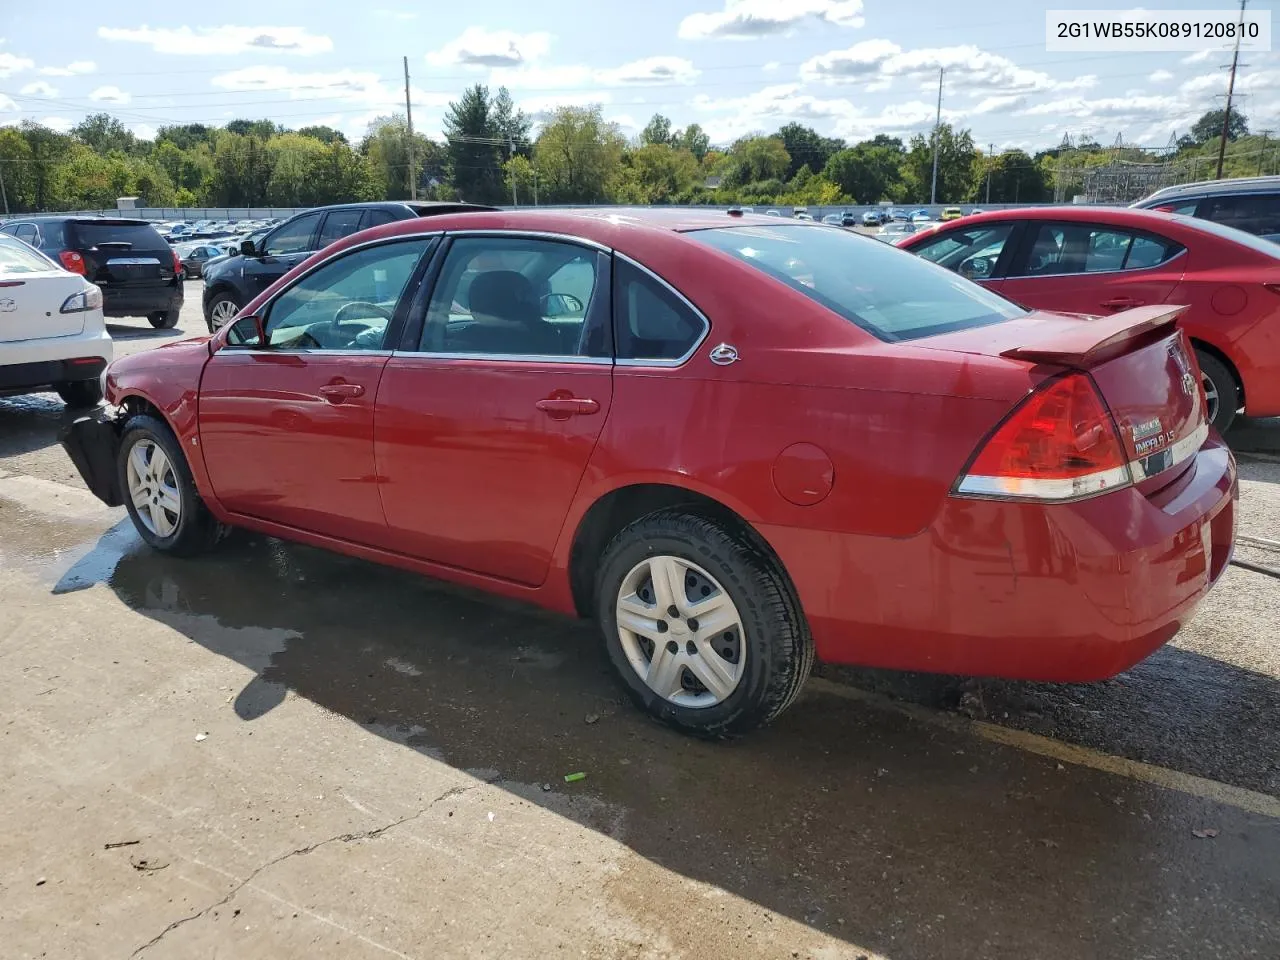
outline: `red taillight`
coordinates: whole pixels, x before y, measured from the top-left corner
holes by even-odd
[[[84,276],[87,271],[86,265],[83,257],[80,253],[69,250],[64,250],[59,253],[59,259],[63,267],[68,271]]]
[[[172,258],[173,256],[174,270],[175,274],[181,274],[183,267],[181,259],[176,250],[171,249]]]
[[[1044,500],[1071,500],[1129,485],[1133,480],[1114,420],[1087,374],[1075,373],[1053,380],[1026,398],[984,445],[956,486],[956,492],[968,496]]]
[[[1157,212],[1173,213],[1176,208],[1171,205],[1160,205],[1152,208]]]

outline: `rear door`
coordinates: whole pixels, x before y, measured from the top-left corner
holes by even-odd
[[[342,238],[359,231],[361,227],[362,220],[366,212],[362,208],[331,210],[325,214],[321,227],[316,247],[322,249]]]
[[[1027,307],[1062,312],[1102,315],[1141,306],[1163,304],[1183,277],[1185,248],[1172,240],[1149,233],[1130,230],[1101,223],[1028,221],[1017,251],[1009,265],[1007,274],[996,289],[1003,295]]]
[[[262,256],[244,258],[244,277],[247,299],[255,297],[316,250],[317,235],[323,212],[315,212],[297,216],[276,228],[264,238],[259,245],[262,251]]]
[[[13,240],[5,239],[0,245],[0,342],[8,342],[75,335],[83,331],[85,311],[62,312],[62,307],[68,298],[84,289],[84,281],[79,277],[55,266],[37,252],[27,249]]]
[[[1205,197],[1196,208],[1196,216],[1273,240],[1280,238],[1280,193],[1256,193]]]

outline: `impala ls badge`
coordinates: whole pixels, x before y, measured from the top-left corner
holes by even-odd
[[[0,300],[0,312],[12,312],[16,310],[16,303],[13,299],[5,298]]]
[[[721,365],[728,365],[734,363],[740,358],[736,347],[726,343],[721,343],[710,351],[709,358],[714,364]]]

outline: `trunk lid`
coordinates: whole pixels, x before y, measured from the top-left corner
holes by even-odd
[[[1179,475],[1173,469],[1188,461],[1208,436],[1206,408],[1199,377],[1186,338],[1175,324],[1184,307],[1146,306],[1103,317],[1035,312],[1010,321],[918,340],[918,346],[989,356],[998,356],[1035,365],[1084,370],[1091,376],[1116,422],[1135,482],[1145,488],[1162,486]]]
[[[68,248],[80,253],[85,261],[87,278],[107,290],[123,290],[140,287],[153,287],[174,277],[174,263],[171,248],[150,223],[135,220],[86,218],[68,223],[66,240]]]

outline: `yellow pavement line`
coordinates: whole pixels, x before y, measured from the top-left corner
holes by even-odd
[[[815,677],[809,680],[806,689],[891,710],[928,724],[972,733],[986,740],[1065,763],[1086,767],[1110,774],[1150,784],[1242,810],[1280,820],[1280,798],[1213,780],[1063,742],[1037,734],[982,721],[973,720],[920,705],[900,702],[878,694]]]

